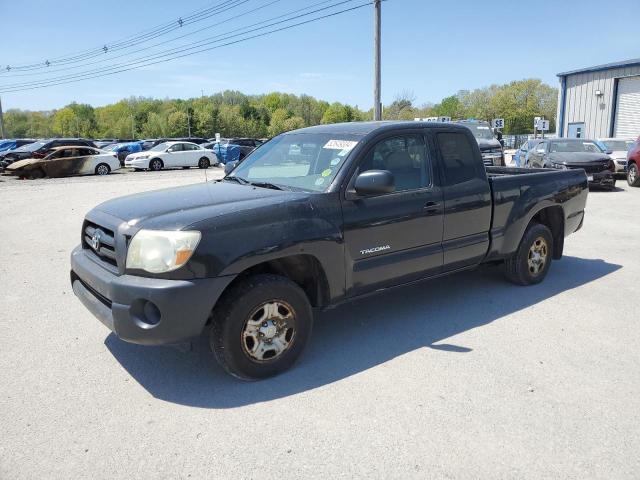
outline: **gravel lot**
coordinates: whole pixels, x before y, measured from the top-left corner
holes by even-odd
[[[640,466],[640,326],[637,304],[640,275],[640,191],[620,182],[617,192],[592,191],[584,228],[567,240],[564,260],[554,263],[545,283],[530,288],[516,287],[503,280],[498,268],[488,268],[390,292],[325,313],[318,320],[309,348],[295,369],[272,380],[243,384],[223,373],[202,341],[190,353],[167,347],[141,347],[120,342],[79,303],[69,286],[69,253],[78,242],[83,215],[94,205],[115,196],[205,180],[203,171],[193,170],[30,181],[0,178],[2,307],[0,316],[0,479],[60,478],[398,478],[566,478],[637,479]],[[209,178],[222,175],[220,169],[209,169]]]

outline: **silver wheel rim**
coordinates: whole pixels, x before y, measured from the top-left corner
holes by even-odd
[[[160,169],[160,163],[156,160],[154,160],[151,166],[152,170],[156,170],[156,171]]]
[[[294,323],[295,315],[293,308],[288,304],[280,300],[274,300],[264,303],[255,308],[245,323],[241,336],[241,340],[244,352],[252,361],[263,362],[272,361],[281,357],[284,352],[291,346],[295,335]]]
[[[634,183],[636,179],[636,168],[637,167],[633,166],[629,168],[629,174],[628,172],[630,184],[631,183]]]
[[[108,170],[106,166],[102,165],[98,166],[98,175],[104,175],[108,174]]]
[[[531,275],[536,276],[540,274],[547,262],[548,252],[548,248],[546,240],[542,237],[537,237],[531,246],[528,253],[528,267]]]

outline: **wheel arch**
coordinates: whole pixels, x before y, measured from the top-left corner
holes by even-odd
[[[531,217],[524,231],[534,222],[547,226],[551,232],[553,239],[553,259],[557,260],[562,257],[564,245],[564,236],[565,225],[563,208],[559,205],[552,206],[546,206],[536,211]]]
[[[236,277],[225,289],[222,293],[223,295],[232,287],[237,283],[242,281],[250,276],[260,274],[270,274],[279,275],[289,279],[301,287],[308,297],[310,304],[314,307],[323,307],[328,305],[330,301],[330,295],[329,286],[326,273],[320,262],[315,256],[308,254],[297,254],[272,259],[258,263],[246,268],[236,276]]]

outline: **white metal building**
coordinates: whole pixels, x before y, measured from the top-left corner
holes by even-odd
[[[558,74],[560,81],[557,118],[558,136],[578,138],[605,138],[609,137],[636,138],[640,135],[640,58],[631,60],[575,70]]]

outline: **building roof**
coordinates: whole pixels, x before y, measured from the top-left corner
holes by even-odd
[[[574,74],[607,70],[615,68],[621,68],[633,66],[640,66],[640,58],[639,58],[629,60],[610,63],[596,66],[583,68],[560,73],[557,74],[558,77],[562,77]]]

